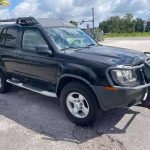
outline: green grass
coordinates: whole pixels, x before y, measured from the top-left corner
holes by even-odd
[[[116,38],[119,37],[117,38],[122,37],[150,37],[150,32],[143,32],[145,33],[141,32],[137,32],[139,33],[119,33],[121,34],[117,33],[113,33],[108,35],[104,35],[104,38]]]

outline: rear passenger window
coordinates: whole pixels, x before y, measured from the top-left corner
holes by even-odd
[[[15,49],[16,48],[17,40],[17,29],[4,29],[2,33],[0,35],[0,47],[9,48],[11,49]]]
[[[41,35],[39,31],[33,30],[26,30],[24,33],[22,43],[22,47],[24,51],[35,52],[36,52],[36,46],[40,45],[44,45],[47,46],[47,43],[46,42]]]
[[[0,47],[4,47],[4,44],[6,35],[6,31],[8,30],[4,29],[2,33],[0,35]]]
[[[3,28],[0,28],[0,35],[1,33]]]
[[[4,47],[11,48],[16,48],[17,38],[17,29],[8,29],[6,35]]]

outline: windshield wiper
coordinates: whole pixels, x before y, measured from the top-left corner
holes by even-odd
[[[96,46],[96,44],[89,44],[84,47],[69,47],[59,50],[62,51],[63,51],[72,49],[77,50],[85,48],[88,48],[92,46]]]
[[[88,48],[92,46],[102,46],[102,45],[98,43],[99,44],[91,44],[87,45],[87,49]]]
[[[77,48],[73,47],[69,47],[67,48],[62,49],[59,51],[63,51],[73,49],[78,50],[76,49],[81,49],[82,47]]]
[[[88,44],[87,47],[94,46],[96,46],[96,44]]]

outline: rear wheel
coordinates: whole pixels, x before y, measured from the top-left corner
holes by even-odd
[[[85,126],[86,126],[90,125],[94,123],[96,119],[98,105],[97,104],[95,96],[92,92],[85,84],[78,82],[74,82],[67,84],[63,89],[60,96],[61,105],[64,111],[68,117],[71,121],[78,125]]]
[[[12,87],[11,84],[7,83],[6,81],[7,79],[4,73],[0,71],[0,93],[4,93],[10,91],[11,87]]]

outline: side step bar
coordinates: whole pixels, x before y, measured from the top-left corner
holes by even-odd
[[[34,87],[20,82],[15,80],[12,80],[8,79],[7,82],[13,85],[26,89],[40,94],[43,95],[51,97],[53,97],[57,98],[57,97],[56,93],[47,91]]]

